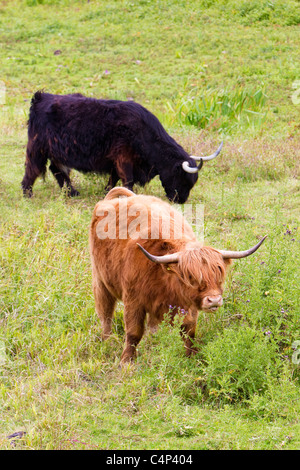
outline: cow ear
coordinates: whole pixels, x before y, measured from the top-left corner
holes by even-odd
[[[163,252],[167,252],[171,250],[169,249],[173,249],[173,246],[168,243],[167,241],[164,241],[162,242],[160,247]]]
[[[56,115],[60,112],[61,108],[60,104],[57,100],[53,103],[52,103],[47,112],[47,114]]]
[[[230,258],[226,259],[223,260],[226,267],[227,269],[232,263],[232,259],[228,259]]]
[[[185,171],[184,171],[182,166],[182,162],[178,162],[180,163],[176,163],[173,168],[174,168],[174,170],[178,173],[185,173]]]

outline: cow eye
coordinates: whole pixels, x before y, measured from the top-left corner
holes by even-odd
[[[200,284],[199,283],[193,276],[189,274],[188,278],[189,280],[189,282],[191,285],[192,286],[196,288],[198,288],[196,287]]]

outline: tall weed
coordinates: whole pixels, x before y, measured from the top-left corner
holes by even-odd
[[[268,109],[266,108],[267,96],[264,89],[261,88],[256,90],[246,89],[242,87],[237,87],[233,91],[224,89],[219,90],[210,88],[196,92],[194,96],[183,97],[175,107],[174,111],[177,118],[181,124],[194,126],[203,129],[208,128],[213,131],[232,133],[232,132],[244,130],[252,126],[261,129],[266,119]]]

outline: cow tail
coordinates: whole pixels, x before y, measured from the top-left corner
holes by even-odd
[[[34,135],[35,129],[35,124],[38,120],[38,117],[37,117],[35,108],[37,103],[41,100],[41,92],[38,91],[32,96],[29,113],[29,118],[27,123],[28,127],[28,136],[30,139],[31,134]]]
[[[37,116],[36,115],[35,107],[37,103],[41,101],[42,97],[42,93],[41,91],[37,91],[32,97],[30,105],[29,116],[28,122],[27,123],[29,127],[32,127],[32,125],[34,121]]]
[[[31,103],[29,112],[28,127],[28,139],[26,153],[26,160],[25,164],[26,170],[25,177],[25,181],[24,186],[28,180],[29,187],[38,175],[45,179],[47,169],[46,165],[47,161],[47,156],[45,156],[43,149],[37,139],[39,132],[39,127],[40,125],[39,120],[40,118],[37,112],[36,108],[37,104],[42,100],[43,91],[38,91],[32,96]]]
[[[128,197],[135,196],[135,193],[128,189],[124,187],[116,187],[112,189],[111,189],[105,197],[104,199],[107,200],[109,200],[122,196]]]

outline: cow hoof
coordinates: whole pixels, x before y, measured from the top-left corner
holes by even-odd
[[[118,369],[122,371],[130,371],[135,364],[135,361],[133,360],[129,360],[127,361],[121,361],[119,364]]]
[[[135,364],[136,354],[132,355],[126,354],[121,356],[120,364],[120,368],[123,369],[129,366]]]
[[[72,188],[69,193],[70,198],[71,197],[75,197],[80,195],[80,192],[79,192],[75,189]]]
[[[185,353],[187,357],[193,356],[194,355],[198,353],[199,352],[199,348],[195,346],[185,346]]]
[[[32,190],[30,189],[25,189],[27,190],[23,190],[23,196],[27,198],[31,198],[33,195]]]

